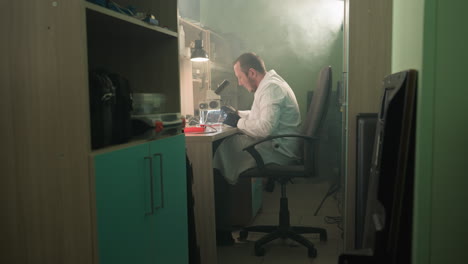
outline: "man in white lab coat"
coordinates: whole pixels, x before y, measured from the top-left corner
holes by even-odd
[[[299,134],[301,118],[297,101],[293,91],[284,79],[273,70],[267,71],[262,59],[254,53],[244,53],[234,63],[234,71],[240,85],[245,87],[249,92],[254,93],[254,100],[250,111],[238,111],[239,119],[236,125],[242,133],[226,138],[217,149],[214,156],[215,180],[216,192],[217,226],[218,230],[226,228],[226,219],[227,212],[225,204],[229,204],[226,197],[220,198],[220,193],[224,193],[229,186],[222,186],[221,174],[227,183],[232,185],[236,184],[239,174],[248,169],[255,167],[255,161],[243,148],[263,138],[283,134]],[[282,165],[297,161],[299,156],[299,145],[296,138],[281,138],[268,142],[264,142],[256,147],[266,163],[276,163]],[[219,244],[230,244],[231,238],[230,234],[218,236]]]

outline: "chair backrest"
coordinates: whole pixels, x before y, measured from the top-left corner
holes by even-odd
[[[331,93],[332,83],[332,70],[331,66],[327,66],[322,68],[319,74],[316,87],[313,93],[309,107],[303,127],[303,135],[311,136],[318,138],[326,116]],[[308,176],[314,173],[315,165],[315,159],[314,155],[315,151],[314,147],[308,144],[304,144],[304,165]]]

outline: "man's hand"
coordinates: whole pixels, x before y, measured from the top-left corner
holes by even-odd
[[[228,113],[223,123],[233,127],[237,127],[238,120],[241,118],[235,113]]]

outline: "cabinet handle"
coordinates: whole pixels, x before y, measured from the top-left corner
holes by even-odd
[[[153,167],[152,160],[153,160],[151,156],[147,156],[149,157],[144,157],[145,160],[149,160],[150,168],[149,179],[150,177],[150,200],[151,210],[152,211],[148,212],[145,211],[145,215],[153,215],[154,213],[154,192],[153,187],[154,189],[153,178]]]
[[[152,155],[155,157],[159,157],[160,163],[160,191],[161,205],[155,208],[157,209],[164,208],[164,192],[163,167],[163,157],[162,153],[157,153]]]

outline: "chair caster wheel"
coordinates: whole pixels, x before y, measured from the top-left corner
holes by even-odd
[[[316,248],[309,248],[308,251],[308,257],[312,258],[316,258],[317,256],[317,252]]]
[[[241,241],[245,241],[247,239],[248,235],[248,231],[243,230],[239,232],[239,240]]]
[[[327,241],[327,233],[321,233],[320,236],[320,241],[323,242]]]
[[[265,254],[265,249],[261,247],[255,247],[255,255],[258,256],[264,256]]]

